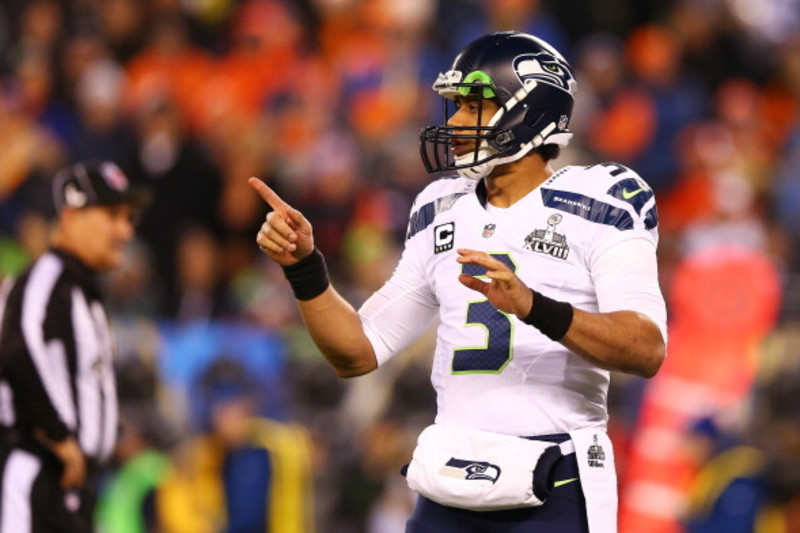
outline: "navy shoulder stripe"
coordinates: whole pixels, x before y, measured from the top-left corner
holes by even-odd
[[[576,215],[592,222],[613,226],[620,230],[626,230],[633,229],[634,223],[632,216],[626,210],[581,194],[558,190],[541,188],[542,199],[545,206]]]
[[[429,202],[413,213],[411,216],[407,233],[406,239],[410,238],[424,229],[432,223],[435,215],[435,211],[434,202]]]
[[[649,189],[645,187],[633,178],[628,178],[620,181],[611,186],[607,192],[610,196],[617,198],[633,206],[638,215],[641,211],[645,204],[653,197],[654,193]]]
[[[425,204],[413,213],[410,218],[406,239],[408,239],[427,228],[434,220],[437,215],[450,209],[458,199],[468,193],[464,192],[460,192],[447,195]]]

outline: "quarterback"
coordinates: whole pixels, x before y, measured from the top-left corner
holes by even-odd
[[[436,422],[423,431],[405,473],[409,486],[420,495],[406,528],[407,533],[504,532],[610,533],[616,531],[616,481],[612,446],[605,432],[610,370],[651,377],[658,371],[666,352],[666,309],[657,279],[658,218],[653,191],[632,169],[613,163],[552,169],[551,162],[572,137],[569,127],[577,85],[569,64],[554,48],[531,34],[500,31],[469,43],[432,87],[444,100],[446,124],[423,128],[420,149],[425,168],[441,175],[418,195],[411,211],[404,251],[392,277],[356,311],[330,285],[323,256],[315,247],[312,228],[306,218],[255,177],[249,182],[272,208],[256,239],[261,250],[283,267],[307,327],[319,349],[342,378],[371,373],[421,335],[437,316],[439,323],[431,379],[438,396]]]

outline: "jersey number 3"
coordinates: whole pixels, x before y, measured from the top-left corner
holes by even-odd
[[[486,342],[484,347],[477,347],[458,348],[454,350],[452,365],[453,374],[474,373],[499,373],[513,357],[513,345],[511,341],[513,330],[513,322],[509,315],[500,311],[487,300],[483,300],[469,302],[467,310],[467,326],[480,326],[486,330]],[[462,266],[462,272],[468,275],[479,277],[485,276],[486,268],[468,264]],[[503,262],[516,272],[516,266],[508,253],[491,253],[493,257]]]

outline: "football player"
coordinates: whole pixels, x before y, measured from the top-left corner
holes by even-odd
[[[564,167],[554,172],[551,162],[572,137],[569,127],[577,85],[570,66],[557,50],[535,36],[517,32],[497,32],[469,43],[432,87],[445,100],[445,124],[423,128],[420,154],[429,173],[444,173],[417,196],[411,212],[403,255],[392,277],[356,311],[331,286],[309,222],[256,177],[250,183],[272,208],[256,239],[261,251],[284,267],[306,325],[319,349],[342,378],[370,373],[417,338],[437,316],[439,323],[431,380],[437,393],[436,437],[420,439],[408,472],[410,486],[421,494],[405,531],[410,532],[616,532],[616,481],[611,444],[606,434],[609,370],[650,377],[657,373],[666,353],[666,309],[657,278],[657,214],[653,190],[633,170],[616,163]],[[495,442],[509,443],[516,452],[497,456]],[[537,445],[529,453],[516,445],[522,440]],[[519,473],[521,488],[511,479]]]

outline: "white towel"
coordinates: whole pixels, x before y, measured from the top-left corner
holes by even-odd
[[[540,457],[553,443],[470,429],[435,424],[428,427],[421,433],[406,475],[409,487],[416,492],[442,505],[472,510],[495,510],[537,506],[543,503],[533,492],[533,474]]]
[[[599,428],[586,428],[569,432],[574,445],[579,469],[580,480],[585,498],[590,533],[617,533],[617,517],[618,507],[617,480],[612,443],[605,431]]]

